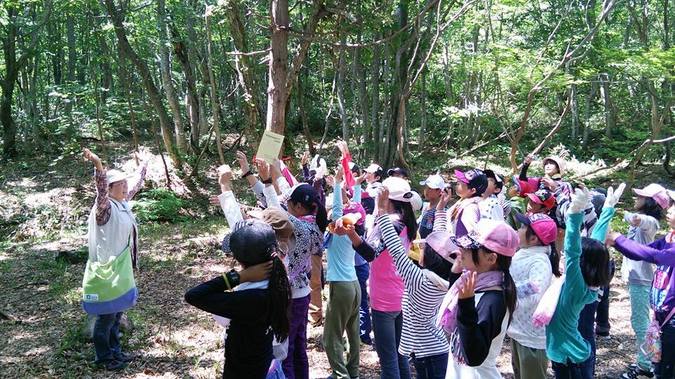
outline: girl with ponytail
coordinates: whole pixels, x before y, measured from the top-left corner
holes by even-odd
[[[186,302],[204,311],[231,319],[225,343],[225,360],[222,378],[245,378],[262,379],[266,377],[273,357],[272,341],[275,337],[280,343],[287,339],[289,331],[288,311],[291,292],[284,264],[279,257],[279,250],[275,233],[273,227],[259,220],[239,221],[229,240],[229,245],[234,257],[244,269],[238,272],[234,270],[203,283],[189,290],[185,295]]]
[[[513,314],[513,319],[507,332],[512,342],[512,365],[516,376],[522,379],[543,379],[547,377],[548,358],[546,356],[546,340],[545,327],[541,325],[535,325],[533,321],[533,315],[554,277],[560,277],[559,256],[557,252],[551,245],[555,243],[557,232],[557,226],[554,220],[544,213],[528,213],[527,215],[521,214],[516,214],[516,218],[522,226],[518,229],[520,248],[514,256],[510,269],[515,285],[518,301],[518,306]]]
[[[498,378],[502,377],[496,366],[496,360],[500,353],[507,328],[516,308],[516,286],[509,272],[512,258],[519,246],[519,238],[517,232],[504,222],[489,220],[480,220],[474,232],[461,237],[451,239],[459,249],[459,254],[452,267],[450,278],[450,288],[439,310],[437,321],[449,337],[450,353],[449,357],[446,378]]]

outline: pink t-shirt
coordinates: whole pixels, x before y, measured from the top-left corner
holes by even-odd
[[[372,261],[370,270],[369,287],[369,292],[372,309],[383,312],[394,312],[402,310],[402,298],[404,290],[404,285],[400,276],[398,275],[394,261],[388,250],[384,250],[377,258]],[[407,251],[411,243],[407,236],[407,228],[404,228],[400,235],[404,247]],[[375,226],[377,230],[372,231],[379,234],[379,227]]]

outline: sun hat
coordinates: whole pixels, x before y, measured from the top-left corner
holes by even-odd
[[[550,209],[554,207],[556,203],[556,199],[550,191],[543,189],[541,189],[535,192],[526,194],[529,200],[537,204],[543,205],[545,208]]]
[[[452,242],[457,246],[468,249],[477,249],[483,247],[501,255],[512,257],[518,249],[520,244],[519,238],[517,232],[505,222],[486,219],[478,221],[475,230],[468,234],[460,237],[453,237]]]
[[[558,167],[559,174],[562,175],[565,170],[566,166],[565,162],[562,158],[554,156],[548,156],[542,161],[542,165],[544,165],[545,166],[547,161],[553,161]]]
[[[534,232],[544,245],[548,245],[555,241],[557,237],[557,226],[554,220],[549,216],[542,213],[538,213],[526,215],[520,213],[516,213],[515,218],[523,224],[531,227]]]
[[[279,239],[289,240],[294,234],[294,227],[289,218],[287,213],[278,208],[270,207],[272,208],[267,208],[261,212],[261,216],[260,220],[273,227],[278,240]]]
[[[672,201],[675,202],[675,191],[671,190],[668,190],[668,193]]]
[[[445,181],[442,176],[438,174],[428,176],[425,180],[419,182],[420,185],[430,187],[428,188],[435,189],[440,189],[442,190],[446,188],[446,184]]]
[[[360,171],[360,167],[355,163],[351,161],[348,164],[349,170],[353,173],[354,173],[358,174]]]
[[[638,189],[634,188],[633,191],[636,195],[653,199],[660,207],[664,209],[668,208],[669,204],[669,195],[668,191],[662,186],[658,184],[652,183],[642,189]]]
[[[468,185],[468,187],[476,190],[476,195],[479,196],[483,194],[487,188],[488,182],[487,177],[483,171],[479,169],[473,169],[465,171],[455,170],[454,172],[456,179]]]
[[[109,185],[120,181],[125,180],[129,177],[128,176],[127,174],[119,170],[113,169],[111,169],[106,171],[106,179]]]

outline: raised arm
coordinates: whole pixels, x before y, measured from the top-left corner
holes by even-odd
[[[605,202],[603,206],[603,209],[599,218],[593,229],[591,238],[603,243],[605,242],[610,222],[615,213],[615,207],[619,200],[625,188],[625,183],[621,183],[615,191],[612,187],[608,188]]]
[[[99,157],[88,149],[84,148],[83,153],[84,159],[93,163],[95,170],[94,175],[97,194],[96,201],[96,217],[97,225],[103,225],[107,223],[110,217],[110,201],[108,197],[108,191],[109,185],[106,176],[106,171]]]

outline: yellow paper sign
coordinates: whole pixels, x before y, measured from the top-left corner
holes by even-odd
[[[284,138],[284,136],[273,132],[268,130],[265,130],[259,145],[259,148],[255,157],[263,159],[267,162],[271,164],[276,159],[278,159]]]

